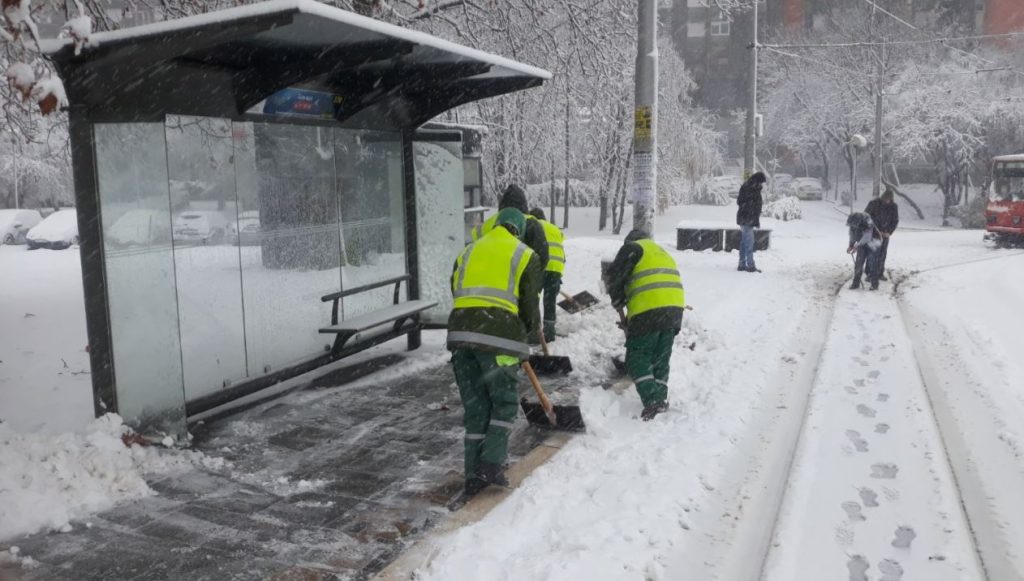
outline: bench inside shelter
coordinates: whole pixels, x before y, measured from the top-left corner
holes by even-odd
[[[410,336],[410,349],[419,346],[419,334],[423,327],[419,319],[420,314],[437,305],[437,301],[423,300],[413,300],[401,301],[401,283],[411,281],[411,275],[407,274],[400,276],[322,296],[321,302],[333,301],[330,326],[318,329],[320,334],[335,334],[335,339],[331,351],[332,357],[341,357],[405,334]],[[341,299],[394,284],[393,305],[375,311],[339,321],[339,308]],[[376,334],[364,341],[348,344],[352,338],[362,333],[384,327],[390,325],[391,329],[385,333]]]

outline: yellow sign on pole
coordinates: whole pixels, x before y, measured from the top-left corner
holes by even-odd
[[[643,106],[635,108],[634,127],[634,150],[643,152],[650,151],[653,139],[653,115],[651,106]]]

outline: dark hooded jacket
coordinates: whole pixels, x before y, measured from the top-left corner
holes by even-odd
[[[627,302],[626,289],[635,268],[643,256],[643,247],[635,242],[650,237],[640,230],[633,230],[628,235],[607,272],[605,282],[615,308],[622,309],[626,307]],[[655,333],[681,330],[682,318],[684,309],[676,307],[664,307],[641,313],[633,317],[628,323],[627,336],[633,337]]]
[[[877,227],[882,233],[891,234],[896,230],[899,220],[898,206],[895,202],[887,203],[879,198],[870,201],[865,209],[865,211],[872,219]]]
[[[526,231],[522,238],[523,242],[536,253],[540,261],[542,270],[546,269],[549,258],[549,250],[543,226],[529,214],[526,195],[520,187],[513,184],[506,188],[499,203],[499,210],[509,207],[518,209],[528,217]]]
[[[763,201],[761,191],[766,178],[762,172],[757,172],[750,177],[741,187],[737,199],[738,207],[736,221],[739,226],[747,226],[760,227],[759,219],[761,215]]]

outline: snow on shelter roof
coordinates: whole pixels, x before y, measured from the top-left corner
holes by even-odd
[[[93,122],[157,121],[167,114],[195,115],[236,118],[273,93],[291,87],[329,92],[341,97],[337,118],[344,126],[388,128],[414,127],[446,110],[475,100],[538,86],[551,77],[548,71],[309,0],[274,0],[126,29],[95,34],[77,56],[72,41],[47,41],[42,48],[55,62],[65,82],[72,107],[80,107]]]
[[[1024,162],[1024,153],[1018,154],[995,156],[992,161],[999,162]]]

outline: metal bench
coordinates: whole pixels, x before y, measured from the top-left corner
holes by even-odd
[[[401,276],[358,287],[329,294],[320,298],[322,302],[333,301],[330,326],[318,329],[320,334],[335,334],[335,339],[331,352],[332,356],[341,357],[345,352],[352,351],[352,346],[345,347],[353,337],[365,331],[391,324],[392,328],[389,332],[374,336],[363,348],[369,347],[404,334],[410,334],[409,348],[414,350],[419,344],[419,333],[422,327],[419,321],[419,314],[437,305],[437,301],[419,300],[400,301],[401,283],[409,281],[412,277],[407,274]],[[342,298],[351,296],[394,284],[394,305],[338,322],[339,305]]]

